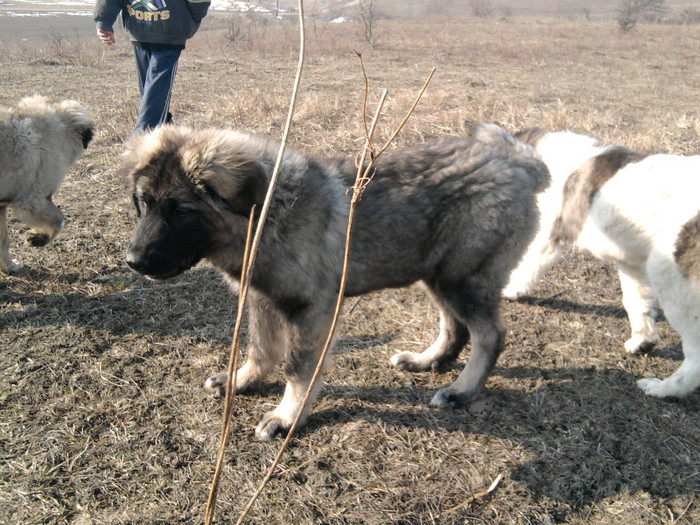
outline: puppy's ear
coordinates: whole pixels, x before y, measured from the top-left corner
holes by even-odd
[[[125,143],[125,148],[120,157],[120,161],[117,167],[116,172],[118,177],[127,188],[131,191],[133,191],[134,181],[132,176],[139,163],[138,139],[131,136]]]
[[[94,129],[93,127],[89,127],[81,130],[80,133],[82,140],[83,148],[86,149],[92,140],[94,136]]]
[[[77,102],[72,100],[67,100],[61,102],[55,106],[55,110],[63,122],[79,136],[83,149],[86,149],[89,143],[92,139],[94,135],[94,123],[86,108],[82,106]]]
[[[237,141],[213,141],[207,143],[200,142],[187,152],[183,152],[182,159],[183,167],[188,177],[212,199],[221,202],[231,213],[249,217],[253,204],[259,208],[263,202],[267,191],[269,176],[263,165]]]

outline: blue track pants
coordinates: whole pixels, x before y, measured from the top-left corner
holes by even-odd
[[[153,128],[170,120],[169,108],[173,84],[177,69],[178,62],[182,49],[178,47],[162,47],[134,44],[134,50],[138,75],[141,104],[135,130]]]

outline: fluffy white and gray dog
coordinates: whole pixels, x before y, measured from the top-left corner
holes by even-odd
[[[659,154],[646,156],[618,145],[602,143],[592,137],[568,132],[547,132],[538,128],[518,133],[519,138],[533,146],[541,156],[551,172],[552,185],[537,197],[541,213],[539,231],[512,275],[503,295],[512,299],[529,293],[547,270],[559,258],[563,246],[569,243],[617,266],[625,306],[631,325],[631,336],[624,345],[627,352],[648,351],[659,339],[654,318],[654,307],[657,300],[669,322],[682,336],[685,359],[680,368],[667,379],[642,378],[637,383],[646,393],[657,397],[684,396],[700,386],[700,228],[700,156],[682,156]]]
[[[17,270],[20,266],[10,258],[7,225],[7,209],[11,207],[17,219],[33,228],[26,241],[33,246],[44,246],[58,235],[63,228],[64,216],[52,201],[52,197],[62,183],[66,173],[88,145],[93,135],[94,124],[85,108],[74,101],[64,101],[53,103],[40,96],[23,98],[16,106],[0,109],[0,270],[8,273]]]
[[[373,176],[358,205],[353,232],[346,295],[355,296],[384,288],[406,286],[421,280],[437,305],[441,317],[439,338],[424,353],[397,353],[391,363],[407,370],[439,370],[453,362],[471,338],[471,356],[457,380],[433,396],[434,405],[461,406],[479,394],[504,345],[504,330],[500,314],[501,293],[509,275],[534,234],[537,221],[536,194],[548,184],[548,170],[531,149],[495,125],[480,126],[472,138],[451,138],[389,152],[378,158]],[[279,359],[284,361],[287,384],[281,404],[262,418],[255,434],[265,441],[288,431],[299,411],[330,327],[340,281],[352,183],[357,170],[354,160],[319,159],[286,149],[252,277],[247,361],[238,372],[237,386],[242,390],[262,381]],[[147,134],[136,134],[127,144],[121,170],[128,179],[139,220],[127,249],[126,262],[135,270],[156,280],[173,277],[205,259],[235,285],[240,273],[251,206],[262,204],[280,145],[273,140],[226,130],[163,126]],[[210,377],[204,386],[221,394],[226,390],[226,373]]]

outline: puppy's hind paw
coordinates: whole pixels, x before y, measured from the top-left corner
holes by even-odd
[[[439,407],[460,408],[466,405],[470,401],[469,396],[452,390],[448,387],[440,390],[435,394],[430,403],[431,405]]]
[[[420,360],[420,354],[412,352],[403,352],[393,355],[390,359],[391,364],[401,369],[414,372],[427,371],[431,370],[430,364],[427,365]]]
[[[256,428],[255,433],[256,438],[261,441],[272,441],[276,436],[285,437],[288,433],[291,425],[272,412],[268,412],[262,419]]]
[[[659,398],[681,398],[689,394],[699,386],[697,381],[692,381],[693,377],[688,374],[684,375],[677,373],[664,380],[653,378],[644,378],[637,381],[637,385],[648,395]]]

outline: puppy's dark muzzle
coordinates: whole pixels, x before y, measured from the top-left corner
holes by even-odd
[[[125,259],[128,266],[135,271],[151,279],[155,279],[162,280],[177,276],[189,269],[201,259],[194,255],[190,255],[176,265],[169,264],[165,264],[163,258],[154,253],[143,255],[134,251],[128,250]]]
[[[150,273],[148,269],[152,267],[151,261],[144,257],[138,255],[131,252],[127,252],[126,258],[126,262],[129,267],[137,272],[142,274],[146,274]]]

